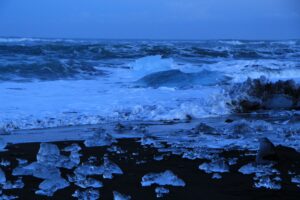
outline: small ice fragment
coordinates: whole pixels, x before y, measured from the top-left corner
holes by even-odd
[[[48,196],[53,196],[54,193],[58,190],[68,187],[70,185],[69,182],[64,179],[60,177],[56,178],[50,179],[47,179],[40,183],[39,188],[41,190],[37,190],[36,193],[36,194]]]
[[[72,195],[72,196],[80,200],[98,200],[100,198],[100,194],[98,190],[92,189],[88,189],[84,191],[76,190]]]
[[[298,187],[300,187],[300,175],[295,175],[297,176],[292,177],[291,182],[294,183],[298,184]]]
[[[125,153],[125,151],[119,147],[115,145],[112,146],[107,149],[108,152],[113,152],[119,154]]]
[[[77,180],[75,184],[80,187],[85,189],[86,188],[98,188],[103,187],[103,186],[102,182],[99,181],[93,178],[85,178],[81,180]]]
[[[40,146],[40,148],[37,155],[37,161],[44,164],[50,162],[50,164],[54,163],[59,159],[60,155],[60,151],[57,145],[48,143],[41,143]]]
[[[31,175],[38,178],[45,179],[50,179],[56,177],[60,177],[60,171],[58,168],[51,166],[46,166],[36,162],[34,162],[26,166],[20,167],[18,167],[14,169],[12,174],[15,176],[26,175]]]
[[[228,164],[231,165],[235,165],[237,162],[238,158],[232,158],[228,160]]]
[[[162,198],[163,197],[170,192],[169,189],[168,189],[164,187],[156,187],[155,189],[156,197],[158,198]]]
[[[199,169],[205,171],[207,173],[217,172],[220,173],[229,172],[229,166],[224,160],[220,159],[221,160],[216,160],[209,163],[204,163],[199,166]]]
[[[113,191],[114,200],[131,200],[131,196],[128,196],[120,193],[116,191]]]
[[[10,165],[11,164],[10,161],[6,160],[4,160],[2,159],[0,163],[0,166],[6,167]]]
[[[74,143],[72,144],[71,145],[64,148],[63,151],[70,152],[77,152],[81,150],[81,148],[78,144]]]
[[[273,166],[272,164],[266,165],[258,165],[254,163],[250,163],[241,167],[238,171],[243,174],[253,174],[255,173],[257,177],[265,176],[270,175],[278,175],[280,174],[279,171],[271,167]]]
[[[0,139],[0,151],[4,149],[5,149],[5,148],[7,144],[5,140],[1,138]]]
[[[89,164],[83,164],[79,166],[74,170],[75,175],[76,174],[87,175],[98,175],[103,174],[104,170],[103,167],[101,167]]]
[[[9,200],[18,199],[18,197],[16,196],[10,195],[0,194],[0,200]]]
[[[150,137],[145,137],[147,136],[143,137],[140,141],[142,146],[152,146],[156,148],[159,148],[164,147],[163,144],[162,144],[158,141],[154,139],[156,138]]]
[[[17,158],[18,164],[20,165],[24,165],[28,163],[28,161],[24,159]]]
[[[215,173],[212,175],[212,179],[221,179],[222,177],[219,173]]]
[[[0,184],[4,184],[6,181],[6,176],[3,170],[0,168]]]
[[[158,161],[162,161],[164,159],[164,155],[156,155],[155,157],[154,155],[154,160]]]
[[[24,182],[23,184],[22,178],[17,179],[14,183],[11,183],[11,181],[7,181],[3,186],[3,189],[20,189],[24,187]]]
[[[90,137],[84,141],[85,146],[88,147],[106,146],[110,146],[112,144],[116,142],[116,141],[112,136],[107,133],[106,133],[104,129],[100,129]]]
[[[103,178],[107,179],[111,179],[113,178],[113,174],[123,174],[123,172],[119,166],[111,161],[105,156],[104,158],[104,162],[102,166],[104,171],[103,174]]]
[[[254,186],[254,187],[259,188],[264,188],[276,190],[280,190],[281,189],[281,185],[279,183],[275,183],[277,182],[271,180],[270,177],[266,176],[262,177],[260,177],[259,182],[255,183]]]
[[[143,176],[142,179],[141,185],[144,187],[146,186],[150,186],[153,184],[157,184],[163,186],[165,185],[178,186],[184,187],[185,186],[185,182],[181,179],[176,176],[172,171],[168,170],[164,171],[166,172],[158,173],[150,173]]]

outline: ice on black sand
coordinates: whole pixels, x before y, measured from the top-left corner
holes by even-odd
[[[150,186],[154,184],[156,184],[162,186],[168,185],[173,186],[178,186],[183,187],[185,186],[185,182],[174,174],[172,171],[168,170],[164,171],[166,172],[156,173],[151,173],[147,174],[142,177],[141,185],[145,187],[146,186]]]
[[[114,200],[131,200],[132,199],[131,196],[125,195],[120,193],[116,191],[113,191]]]

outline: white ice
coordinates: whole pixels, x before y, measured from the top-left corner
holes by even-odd
[[[116,191],[113,191],[114,200],[131,200],[131,196],[125,195],[120,193]]]
[[[216,160],[209,162],[211,163],[206,163],[206,162],[200,165],[199,168],[201,170],[205,171],[207,173],[211,173],[215,172],[220,173],[229,172],[229,166],[225,160],[221,159],[217,160]]]
[[[151,173],[147,174],[142,177],[141,185],[145,187],[146,186],[150,186],[154,184],[156,184],[162,186],[166,185],[175,186],[179,186],[183,187],[185,186],[185,182],[174,174],[172,171],[168,170],[164,171],[166,172],[156,173]]]
[[[60,177],[54,177],[56,178],[47,179],[42,182],[39,185],[39,189],[41,190],[38,190],[34,193],[41,195],[49,196],[53,196],[54,193],[58,190],[68,187],[70,185],[69,182],[64,179]]]

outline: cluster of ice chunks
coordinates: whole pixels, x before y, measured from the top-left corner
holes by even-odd
[[[113,138],[110,134],[106,133],[105,129],[100,129],[96,132],[90,137],[85,140],[84,143],[86,147],[94,147],[109,146],[117,141]]]
[[[262,165],[255,163],[250,163],[241,167],[239,170],[240,173],[249,175],[250,174],[255,174],[254,181],[257,181],[254,183],[254,187],[259,188],[264,188],[277,190],[281,189],[281,186],[279,182],[281,181],[281,178],[277,175],[280,175],[280,172],[276,169],[273,168],[273,164],[263,165]]]
[[[72,169],[80,163],[80,157],[81,155],[77,152],[81,150],[78,145],[74,144],[69,147],[65,148],[65,150],[70,152],[70,156],[68,157],[60,154],[59,148],[54,144],[45,143],[41,143],[39,151],[37,155],[37,161],[29,164],[23,160],[19,160],[19,166],[13,170],[13,176],[21,176],[28,175],[43,179],[39,186],[39,190],[36,191],[36,194],[42,195],[51,196],[58,190],[70,186],[69,182],[62,178],[59,168],[63,168]]]
[[[113,191],[114,200],[131,200],[132,199],[131,196],[128,196],[120,193],[116,191]]]
[[[229,172],[229,166],[225,160],[223,159],[216,159],[218,160],[213,160],[209,163],[204,163],[199,166],[199,169],[205,171],[207,173],[222,173]]]
[[[88,189],[84,191],[78,190],[77,190],[71,195],[74,197],[81,200],[98,200],[100,198],[100,194],[98,190],[94,189]]]
[[[162,186],[168,185],[173,186],[178,186],[183,187],[185,186],[185,182],[174,174],[172,171],[168,170],[165,171],[160,173],[150,173],[143,176],[142,179],[141,184],[143,187],[148,186],[155,184]]]

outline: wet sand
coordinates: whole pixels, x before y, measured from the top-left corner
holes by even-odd
[[[91,176],[102,181],[104,186],[99,189],[100,193],[100,199],[113,199],[112,191],[117,191],[123,194],[129,195],[134,199],[156,199],[156,195],[154,191],[157,186],[145,187],[141,187],[141,179],[143,175],[152,172],[161,172],[167,170],[173,171],[177,176],[185,181],[186,187],[167,187],[171,191],[163,199],[188,199],[195,200],[202,199],[209,200],[214,199],[218,200],[223,199],[249,200],[260,199],[300,199],[300,189],[294,184],[290,182],[290,176],[287,171],[292,170],[298,174],[300,173],[300,154],[292,149],[280,146],[276,148],[279,156],[279,162],[275,167],[280,170],[282,180],[281,184],[282,190],[275,190],[259,189],[253,188],[253,175],[243,175],[237,171],[240,167],[255,160],[255,155],[245,155],[249,152],[233,151],[222,152],[222,156],[226,158],[238,157],[238,161],[236,165],[231,166],[230,173],[222,173],[222,179],[212,179],[211,175],[199,170],[198,166],[205,161],[200,159],[194,160],[185,159],[178,155],[166,155],[162,161],[154,160],[154,155],[161,155],[155,148],[141,146],[137,139],[120,139],[116,145],[126,151],[119,154],[115,152],[108,152],[106,147],[96,147],[88,148],[80,141],[56,142],[60,149],[73,143],[78,143],[82,148],[81,152],[84,156],[80,158],[82,162],[86,161],[91,156],[95,156],[100,164],[105,153],[107,154],[110,160],[118,164],[125,174],[121,175],[115,175],[112,180],[103,179],[102,176]],[[70,187],[57,191],[53,197],[40,196],[35,194],[39,184],[43,180],[29,176],[24,176],[23,180],[26,186],[22,189],[3,190],[4,194],[17,196],[21,199],[73,199],[72,195],[79,187],[71,183]],[[6,152],[0,152],[0,159],[9,160],[12,165],[5,167],[1,167],[5,173],[7,180],[16,180],[16,177],[11,176],[12,170],[17,166],[17,162],[16,158],[26,159],[30,162],[36,161],[36,155],[39,149],[39,143],[28,143],[26,144],[19,144],[9,145]],[[62,177],[67,179],[67,174],[72,174],[73,170],[61,169]]]

